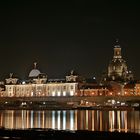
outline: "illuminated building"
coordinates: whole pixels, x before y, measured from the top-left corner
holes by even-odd
[[[134,91],[135,89],[135,94],[138,95],[140,95],[140,82],[138,82],[135,84],[135,88]]]
[[[111,81],[115,81],[123,84],[124,82],[128,82],[132,80],[133,80],[133,76],[132,72],[128,70],[126,62],[122,57],[121,52],[121,48],[117,41],[115,46],[114,47],[114,53],[113,58],[110,62],[108,67],[108,71],[107,74],[105,74],[103,75],[101,83],[104,84]]]
[[[124,94],[122,95],[127,96],[131,96],[136,95],[135,90],[135,83],[129,83],[125,85],[124,88]]]
[[[94,86],[87,86],[83,88],[81,88],[79,93],[78,96],[107,96],[109,94],[109,90],[105,87],[96,85]]]
[[[29,74],[29,79],[25,81],[20,82],[19,83],[17,78],[14,78],[12,74],[10,74],[10,78],[6,79],[5,89],[6,87],[5,93],[1,94],[1,96],[6,97],[32,97],[49,96],[76,96],[77,94],[78,87],[78,83],[77,83],[75,78],[78,76],[74,76],[72,72],[70,76],[66,76],[66,80],[62,79],[53,79],[47,80],[47,75],[43,73],[40,72],[36,67],[36,62],[34,65],[34,70],[33,68]],[[71,77],[73,78],[70,78]]]
[[[125,90],[123,89],[128,90],[123,87],[128,83],[132,81],[134,81],[133,75],[131,71],[129,71],[125,60],[122,58],[122,54],[120,45],[118,44],[118,40],[117,40],[115,45],[114,48],[114,53],[113,58],[110,62],[108,66],[107,72],[105,72],[102,76],[100,84],[106,86],[110,86],[112,90],[113,95],[125,95],[126,91],[123,91]]]
[[[124,95],[127,96],[139,96],[140,94],[140,82],[138,81],[139,82],[129,83],[124,86]]]
[[[40,70],[37,69],[36,64],[37,63],[34,63],[34,67],[29,73],[28,79],[24,81],[20,81],[19,83],[19,79],[13,77],[13,74],[10,74],[10,77],[6,79],[5,89],[6,89],[4,93],[1,93],[1,96],[4,97],[35,97],[60,96],[60,97],[65,96],[96,96],[107,95],[108,91],[105,87],[97,85],[95,77],[94,77],[90,79],[84,79],[78,75],[72,70],[70,73],[70,75],[67,75],[65,79],[48,79],[46,74],[45,73],[41,73]]]

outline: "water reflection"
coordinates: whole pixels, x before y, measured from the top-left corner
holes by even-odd
[[[49,128],[63,130],[69,129],[70,130],[82,130],[103,131],[117,131],[121,132],[121,131],[125,132],[132,131],[130,132],[140,133],[140,112],[138,111],[109,111],[89,110],[60,110],[56,111],[46,110],[42,111],[18,110],[3,110],[5,111],[0,111],[0,126],[7,128],[14,129],[38,128]]]

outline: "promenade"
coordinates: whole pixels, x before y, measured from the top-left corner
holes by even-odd
[[[0,103],[9,102],[19,101],[23,101],[27,102],[32,101],[32,102],[36,101],[40,102],[38,101],[58,102],[80,102],[81,100],[85,100],[98,103],[102,103],[107,101],[110,100],[123,101],[121,102],[132,101],[140,101],[140,96],[91,96],[93,97],[89,96],[77,96],[71,97],[73,96],[65,97],[54,97],[50,96],[52,97],[48,96],[49,97],[44,96],[46,97],[0,97]]]

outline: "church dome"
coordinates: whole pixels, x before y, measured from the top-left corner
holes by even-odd
[[[122,58],[121,51],[121,47],[119,45],[115,45],[114,50],[114,55],[112,60],[109,64],[108,69],[108,76],[113,78],[114,79],[119,78],[123,78],[123,80],[125,76],[126,78],[127,70],[128,72],[127,67],[126,61]]]
[[[112,60],[109,65],[109,67],[113,69],[113,67],[120,68],[122,67],[123,68],[127,67],[126,62],[122,59],[114,59],[116,60]]]
[[[41,72],[37,69],[34,69],[30,71],[29,76],[30,77],[37,77],[40,73]]]

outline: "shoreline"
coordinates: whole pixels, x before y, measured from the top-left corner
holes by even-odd
[[[27,107],[20,107],[16,106],[18,107],[0,107],[0,110],[94,110],[109,111],[114,111],[112,110],[117,111],[117,110],[120,111],[126,111],[124,110],[129,111],[140,110],[139,108],[129,107],[122,107],[124,106],[120,107],[119,105],[119,107],[113,106],[98,106],[100,107],[94,106],[87,107],[85,106],[80,106],[76,107],[70,106],[64,106],[66,107],[62,106],[58,106],[44,107],[38,107],[40,106],[36,107],[31,107],[33,106]]]
[[[79,130],[74,131],[68,130],[64,130],[46,129],[35,128],[33,129],[10,129],[0,128],[0,139],[6,139],[4,138],[11,139],[45,139],[54,140],[56,139],[67,140],[65,139],[69,140],[74,139],[72,140],[82,139],[80,140],[91,139],[101,139],[105,140],[110,139],[116,140],[124,138],[128,140],[131,139],[135,138],[138,139],[140,138],[140,135],[138,133],[134,133],[126,132],[128,133],[115,131],[114,132],[98,131]]]

